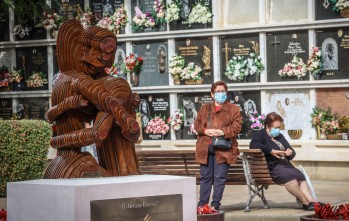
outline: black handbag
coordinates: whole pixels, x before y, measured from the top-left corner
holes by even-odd
[[[212,137],[211,142],[212,148],[215,150],[228,150],[230,149],[232,144],[232,140],[231,139],[227,139],[223,136],[219,136],[215,137]],[[209,104],[208,122],[208,126],[210,129],[211,123],[211,104]]]

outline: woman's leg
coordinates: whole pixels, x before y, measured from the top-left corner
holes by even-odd
[[[309,202],[316,202],[318,201],[314,199],[312,195],[308,185],[306,181],[298,181],[299,186],[301,191],[302,191],[303,194]]]
[[[200,199],[198,205],[199,206],[204,206],[202,205],[208,204],[211,193],[213,178],[214,164],[214,160],[215,156],[213,155],[208,155],[207,165],[201,164],[200,167]]]
[[[308,205],[309,203],[309,202],[301,190],[299,184],[298,186],[298,181],[294,179],[284,184],[288,192],[294,196],[302,202],[303,204]]]
[[[212,201],[211,206],[216,207],[214,208],[219,209],[221,202],[222,197],[225,187],[225,183],[227,179],[227,175],[229,168],[230,165],[226,163],[218,164],[217,165],[216,159],[214,156],[214,187]]]

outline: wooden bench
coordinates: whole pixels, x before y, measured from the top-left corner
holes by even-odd
[[[261,150],[256,149],[240,150],[241,153],[237,163],[230,166],[228,173],[226,185],[248,185],[249,195],[246,207],[244,211],[249,213],[250,209],[250,205],[254,197],[257,196],[264,202],[264,208],[269,208],[267,201],[264,195],[264,191],[269,185],[274,184],[270,176],[264,154]],[[200,178],[200,165],[195,160],[195,151],[187,150],[189,151],[137,151],[137,155],[138,159],[140,172],[144,174],[178,175],[196,177],[197,184],[199,184]]]

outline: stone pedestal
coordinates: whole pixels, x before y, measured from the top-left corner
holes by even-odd
[[[20,182],[8,183],[7,203],[8,213],[8,221],[36,221],[40,220],[51,221],[91,221],[90,203],[99,200],[121,199],[142,197],[172,195],[181,195],[182,201],[183,221],[197,221],[196,208],[196,185],[195,178],[187,177],[156,175],[138,175],[134,176],[105,178],[77,179],[57,179],[37,180]],[[116,216],[117,220],[124,220]],[[152,220],[156,220],[155,214]],[[121,208],[115,208],[116,210]]]

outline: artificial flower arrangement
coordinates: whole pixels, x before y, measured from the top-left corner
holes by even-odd
[[[107,68],[107,66],[104,70],[107,74],[114,77],[118,77],[117,64],[114,63],[110,68]]]
[[[129,56],[126,57],[125,61],[125,65],[123,67],[123,73],[137,73],[141,71],[142,70],[143,58],[138,56],[139,55],[130,53]]]
[[[349,220],[349,204],[342,204],[338,206],[331,206],[329,203],[325,204],[315,203],[314,206],[315,214],[315,218],[319,219],[330,220]]]
[[[285,64],[283,68],[284,69],[279,70],[279,72],[278,74],[282,77],[297,77],[298,79],[298,80],[306,76],[307,72],[307,67],[302,58],[300,58],[295,55],[290,63]]]
[[[172,76],[174,80],[179,80],[182,72],[185,65],[185,59],[181,56],[175,55],[171,57],[171,59],[169,63],[169,71]]]
[[[321,74],[322,70],[323,63],[322,58],[322,54],[318,47],[313,47],[312,52],[312,53],[309,58],[307,62],[307,69],[311,74],[316,75]]]
[[[107,29],[116,33],[117,33],[124,27],[125,27],[128,21],[127,15],[127,11],[122,7],[121,7],[117,9],[116,10],[113,15],[109,16],[109,15],[104,16],[97,24],[97,26]]]
[[[3,88],[8,87],[9,87],[10,81],[10,75],[9,71],[7,67],[3,65],[4,66],[0,67],[0,88],[3,87]]]
[[[14,69],[14,70],[10,72],[10,83],[20,83],[23,78],[22,70],[20,69]]]
[[[213,16],[211,12],[208,7],[203,4],[202,2],[198,2],[192,9],[187,19],[189,26],[194,23],[198,23],[203,24],[212,23],[212,18]]]
[[[13,34],[14,36],[18,36],[20,38],[24,38],[25,36],[29,36],[29,32],[30,32],[32,28],[27,26],[28,25],[23,26],[25,25],[16,25],[15,27],[14,25]]]
[[[264,124],[265,116],[266,115],[260,114],[256,111],[255,110],[249,118],[250,123],[251,121],[251,129],[255,130],[259,130],[258,131],[264,128]]]
[[[181,2],[177,0],[173,0],[171,3],[167,4],[165,20],[168,22],[176,21],[180,19],[180,16]]]
[[[180,79],[183,80],[188,80],[201,81],[202,79],[201,74],[202,76],[202,68],[199,66],[194,64],[194,62],[189,62],[191,63],[188,63],[187,67],[184,68],[180,75]]]
[[[58,30],[59,26],[63,21],[64,20],[63,17],[52,11],[45,11],[44,10],[43,15],[41,22],[38,27],[44,27],[47,31],[54,30]]]
[[[324,110],[316,106],[311,114],[312,122],[313,127],[318,127],[320,131],[318,132],[326,133],[327,135],[331,135],[339,133],[339,118],[336,114],[332,114],[330,108],[327,109],[329,110]]]
[[[87,9],[82,15],[80,18],[80,21],[82,25],[85,29],[90,26],[95,24],[96,19],[92,11],[90,10],[92,9]]]
[[[45,77],[44,73],[39,71],[35,72],[33,72],[33,74],[28,78],[27,83],[27,87],[33,87],[31,88],[40,87],[44,86],[44,84],[48,84],[48,80]]]
[[[164,119],[159,116],[155,116],[157,117],[151,119],[148,123],[146,127],[145,132],[147,134],[162,134],[164,135],[168,133],[170,128],[168,124],[166,123]]]
[[[215,214],[220,212],[215,209],[213,208],[215,207],[211,207],[207,204],[206,204],[202,206],[199,206],[197,209],[197,214]]]
[[[246,76],[247,70],[247,61],[244,57],[240,56],[233,56],[232,59],[229,60],[227,65],[225,74],[228,78],[230,80],[236,81],[240,81],[244,79]]]
[[[132,27],[133,31],[143,31],[145,27],[146,28],[150,27],[151,28],[155,26],[156,25],[155,20],[151,14],[151,12],[149,12],[143,13],[138,6],[136,7],[135,8],[135,15],[132,20]]]
[[[180,131],[182,129],[184,121],[184,115],[182,110],[178,111],[176,111],[174,115],[174,116],[169,117],[168,119],[168,123],[174,131]]]
[[[165,13],[166,9],[165,5],[164,0],[155,0],[154,2],[153,11],[154,9],[153,16],[153,17],[155,20],[156,25],[159,25],[165,22]]]
[[[341,14],[343,17],[349,17],[349,2],[346,0],[330,0],[330,2],[334,4],[332,8],[332,10],[333,10],[338,12],[339,10]]]

